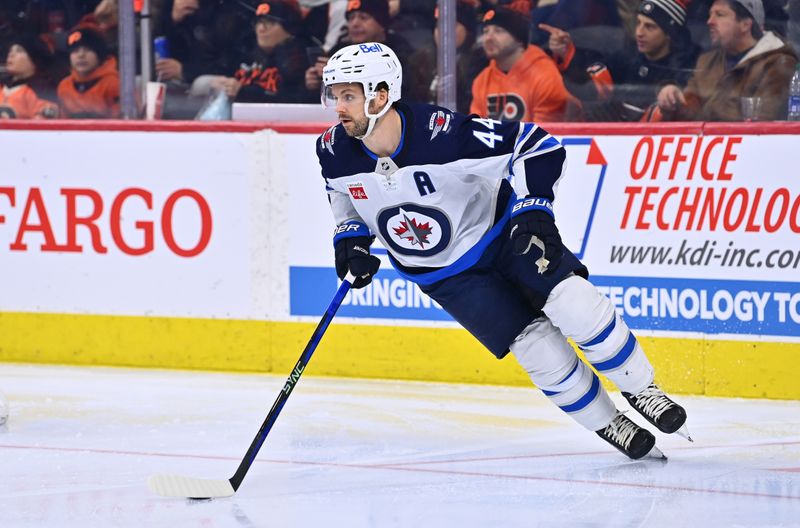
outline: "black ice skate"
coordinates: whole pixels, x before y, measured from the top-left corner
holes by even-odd
[[[672,401],[656,384],[652,383],[642,391],[635,395],[625,392],[621,392],[633,408],[661,431],[668,434],[676,433],[690,441],[692,440],[685,425],[687,415],[684,408]]]
[[[648,455],[652,457],[667,460],[663,454],[655,445],[655,436],[647,430],[640,427],[620,412],[618,411],[611,423],[603,429],[596,431],[597,434],[631,459],[637,460]]]

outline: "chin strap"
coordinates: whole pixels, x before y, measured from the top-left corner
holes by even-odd
[[[365,115],[369,118],[369,122],[368,127],[365,133],[361,136],[354,136],[359,140],[363,140],[369,136],[373,130],[375,125],[380,117],[381,118],[391,107],[391,101],[387,101],[384,107],[376,114],[371,114],[369,111],[369,104],[374,98],[374,97],[366,100],[364,106],[365,111]]]

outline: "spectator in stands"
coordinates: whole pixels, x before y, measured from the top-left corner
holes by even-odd
[[[346,12],[348,34],[325,54],[319,56],[316,64],[308,68],[305,74],[305,86],[309,94],[309,100],[319,100],[322,71],[328,60],[334,53],[346,45],[370,42],[385,43],[394,51],[403,66],[402,96],[404,100],[419,102],[426,101],[430,77],[427,84],[425,80],[415,79],[412,73],[415,69],[409,68],[410,60],[413,50],[410,44],[403,38],[388,30],[391,21],[388,0],[349,0]]]
[[[708,19],[710,7],[714,0],[692,0],[687,7],[687,25],[692,33],[693,38],[705,52],[711,48],[710,38],[706,23]],[[763,31],[771,31],[781,38],[787,38],[789,17],[786,6],[790,9],[795,5],[800,6],[800,2],[783,0],[762,0],[764,11],[764,18]]]
[[[686,0],[645,0],[639,3],[636,30],[636,54],[625,51],[616,53],[605,59],[598,60],[598,52],[590,50],[576,50],[568,32],[543,24],[542,28],[550,34],[548,45],[569,90],[582,99],[586,119],[592,121],[630,121],[647,120],[654,109],[658,87],[666,83],[673,83],[681,87],[685,86],[691,76],[700,50],[691,40],[685,25],[686,17]]]
[[[13,37],[5,62],[6,72],[0,84],[0,118],[18,118],[22,119],[53,118],[58,116],[58,108],[55,100],[55,90],[47,75],[52,58],[52,53],[49,47],[38,35]]]
[[[470,104],[472,99],[472,82],[487,65],[488,61],[481,46],[476,46],[477,14],[472,0],[457,0],[455,36],[456,50],[456,110],[463,113],[469,113]],[[412,58],[412,64],[416,66],[415,77],[423,79],[437,70],[437,49],[419,49]],[[436,102],[438,93],[438,76],[434,76],[430,85],[429,102]],[[434,30],[434,39],[437,43],[441,41],[439,35],[438,26]],[[435,12],[435,18],[438,19],[438,7]]]
[[[565,120],[570,95],[553,60],[538,46],[528,45],[529,19],[525,14],[506,8],[498,7],[487,10],[483,18],[483,48],[490,63],[473,82],[472,89],[473,98],[469,112],[485,117],[502,120],[519,120],[541,122]]]
[[[708,20],[709,32],[714,49],[701,55],[698,60],[696,71],[683,91],[675,83],[664,86],[658,94],[658,106],[665,120],[737,121],[742,119],[741,97],[760,97],[761,107],[757,119],[770,120],[785,118],[789,85],[797,60],[795,52],[772,32],[763,32],[764,12],[761,0],[715,0],[711,8]]]
[[[211,83],[214,88],[224,90],[230,98],[242,102],[303,102],[304,75],[308,66],[305,45],[295,37],[301,26],[301,13],[298,4],[291,0],[269,0],[258,5],[256,9],[255,31],[257,44],[254,49],[232,77],[218,77]]]
[[[62,117],[77,118],[115,118],[120,116],[120,86],[116,59],[109,54],[103,37],[98,33],[89,29],[81,29],[68,34],[68,46],[71,69],[71,74],[60,82],[57,89]]]
[[[234,71],[238,66],[236,59],[247,53],[252,37],[252,7],[248,12],[236,2],[207,2],[199,0],[166,0],[162,8],[160,20],[154,35],[166,37],[170,53],[169,58],[157,58],[155,65],[156,77],[162,81],[189,87],[197,77],[204,74],[221,75]]]
[[[118,58],[118,42],[119,38],[118,29],[118,10],[119,12],[118,0],[101,0],[92,12],[82,17],[79,22],[75,25],[74,29],[80,29],[84,27],[89,29],[93,29],[102,35],[105,39],[107,48],[110,54]]]

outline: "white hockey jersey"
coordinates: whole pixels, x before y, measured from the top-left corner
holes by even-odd
[[[363,223],[378,238],[396,262],[405,268],[435,268],[456,267],[454,274],[469,265],[470,255],[476,258],[499,232],[498,226],[509,203],[508,182],[512,183],[517,196],[537,196],[553,200],[558,182],[563,173],[565,157],[562,145],[544,130],[532,123],[500,122],[457,113],[433,105],[395,103],[394,107],[401,116],[403,130],[399,147],[390,157],[380,158],[369,150],[360,140],[347,136],[341,124],[331,127],[317,141],[317,153],[337,226],[351,222]]]

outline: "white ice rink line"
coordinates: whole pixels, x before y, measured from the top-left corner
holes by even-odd
[[[204,502],[161,498],[150,493],[144,483],[152,473],[169,472],[195,477],[228,478],[233,473],[286,378],[275,376],[0,364],[0,388],[7,396],[12,410],[8,425],[0,429],[0,527],[330,527],[703,526],[800,526],[800,402],[689,397],[678,397],[687,409],[694,444],[657,433],[658,443],[670,460],[630,462],[595,436],[579,427],[535,390],[521,388],[303,377],[235,497]],[[627,404],[615,393],[620,409]]]

